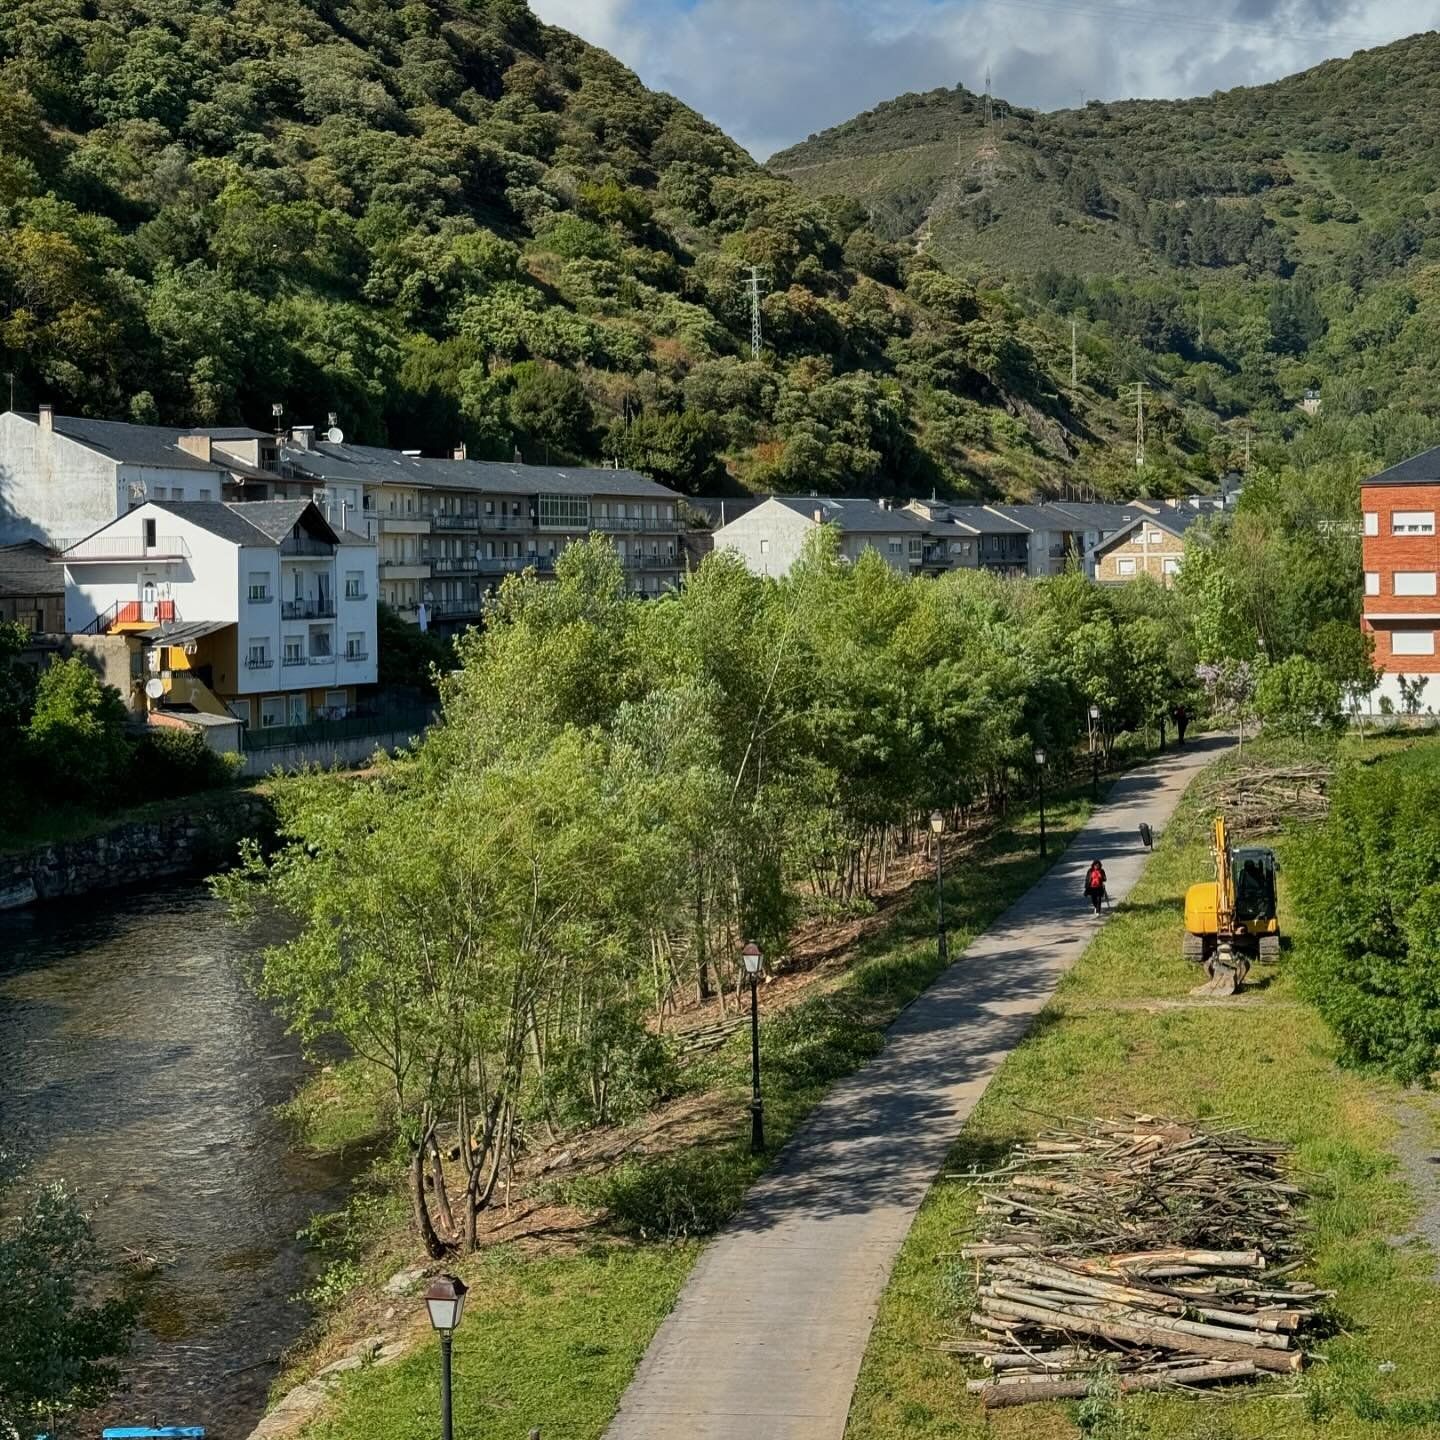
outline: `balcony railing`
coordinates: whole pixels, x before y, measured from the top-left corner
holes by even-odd
[[[332,598],[317,598],[292,599],[282,603],[282,619],[289,620],[334,619],[336,614],[335,602]]]
[[[325,654],[312,654],[309,658],[310,665],[321,665],[332,664],[336,657],[332,652]]]
[[[279,548],[283,557],[331,558],[336,548],[331,543],[311,536],[295,536],[291,535],[282,541]]]
[[[286,654],[282,660],[282,667],[291,667],[304,666],[308,663],[306,657],[302,654]]]
[[[449,574],[470,574],[477,573],[477,561],[474,557],[456,556],[430,556],[428,560],[434,575]]]
[[[245,665],[248,670],[267,670],[274,667],[274,658],[267,655],[250,655],[246,656]]]
[[[504,531],[531,530],[538,528],[534,520],[528,515],[517,516],[498,514],[485,514],[477,517],[480,528],[487,531],[498,530]]]
[[[531,567],[543,572],[554,570],[556,556],[532,554],[520,557],[480,557],[475,563],[479,574],[502,574],[517,573]]]
[[[434,514],[432,518],[433,528],[438,531],[475,530],[479,528],[480,516],[473,514]]]
[[[180,618],[173,600],[118,600],[87,625],[82,633],[106,634],[114,627],[127,624],[165,625],[176,621]]]
[[[346,589],[344,597],[347,601],[352,601],[361,602],[367,599],[367,594],[363,589],[357,590]]]
[[[677,528],[676,522],[658,519],[648,520],[642,517],[621,517],[592,515],[587,529],[604,533],[642,531],[648,528],[659,530]]]
[[[368,651],[362,650],[357,651],[347,650],[343,658],[348,662],[363,662],[368,661],[369,657]]]
[[[414,558],[387,558],[381,560],[380,565],[381,570],[390,570],[404,568],[423,568],[429,565],[430,561],[424,557],[416,557]]]
[[[102,534],[82,541],[63,552],[61,559],[66,562],[83,563],[87,562],[133,560],[189,559],[190,551],[184,539],[176,536],[158,536],[153,544],[147,544],[143,537],[118,535],[110,536]]]

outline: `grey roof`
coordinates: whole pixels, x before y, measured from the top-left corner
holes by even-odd
[[[680,499],[679,494],[633,471],[583,467],[557,467],[409,455],[401,451],[376,447],[320,442],[307,449],[290,446],[281,449],[280,463],[312,478],[365,484],[402,483],[431,488],[469,490],[479,493],[528,496],[540,493],[654,499]]]
[[[1434,447],[1397,464],[1363,481],[1362,485],[1409,485],[1433,483],[1440,483],[1440,447]]]
[[[1152,514],[1160,506],[1138,502],[1125,503],[1056,501],[1047,503],[1040,508],[1047,510],[1054,510],[1074,517],[1083,523],[1083,528],[1099,530],[1105,532],[1117,530],[1146,514]]]
[[[1110,548],[1114,544],[1121,542],[1134,530],[1144,523],[1152,524],[1178,538],[1182,537],[1190,527],[1202,518],[1200,513],[1190,509],[1173,509],[1168,507],[1157,513],[1139,515],[1128,525],[1106,536],[1096,548],[1097,551]]]
[[[187,501],[150,501],[156,508],[172,513],[223,539],[242,546],[274,545],[285,539],[302,519],[308,516],[334,544],[372,544],[349,531],[336,533],[313,502],[307,499],[280,500],[237,502]]]
[[[265,438],[264,433],[240,427],[191,428],[137,425],[123,422],[55,415],[52,423],[55,432],[121,463],[159,468],[222,471],[229,468],[229,461],[209,462],[181,448],[179,442],[181,436],[205,434],[214,439]],[[18,412],[26,420],[38,424],[38,414]]]
[[[20,597],[64,594],[63,573],[53,562],[57,552],[34,540],[0,547],[0,596],[13,596]]]
[[[980,534],[1030,534],[1030,527],[1021,522],[982,506],[952,506],[946,508],[944,517]]]
[[[140,636],[143,645],[182,645],[233,626],[237,622],[222,620],[209,621],[178,621],[163,625],[158,629]]]
[[[816,510],[823,514],[823,523],[834,524],[841,530],[859,533],[900,533],[922,535],[927,531],[927,523],[915,515],[902,509],[882,505],[876,500],[864,498],[776,495],[771,498],[795,512],[812,519]]]

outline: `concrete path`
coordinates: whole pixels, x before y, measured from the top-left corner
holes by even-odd
[[[890,1028],[886,1049],[865,1068],[835,1086],[748,1197],[738,1217],[707,1248],[649,1348],[607,1433],[607,1440],[842,1440],[856,1377],[892,1263],[922,1200],[977,1099],[1096,930],[1081,895],[1083,872],[1095,855],[1105,860],[1112,900],[1121,901],[1139,877],[1146,858],[1137,833],[1142,820],[1158,831],[1167,821],[1194,773],[1228,742],[1211,740],[1126,775],[1057,865],[973,944]]]

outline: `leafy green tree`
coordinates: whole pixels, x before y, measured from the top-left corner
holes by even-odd
[[[1340,710],[1341,690],[1339,683],[1327,676],[1315,662],[1302,655],[1292,655],[1279,663],[1265,667],[1258,681],[1255,698],[1256,708],[1268,731],[1280,734],[1298,735],[1333,729],[1341,722]]]
[[[127,1351],[137,1312],[133,1298],[114,1292],[115,1277],[74,1194],[62,1184],[26,1185],[17,1178],[10,1158],[0,1155],[0,1433],[24,1437],[52,1427],[55,1418],[89,1409],[108,1399],[121,1380],[117,1363]]]
[[[586,453],[594,423],[593,409],[581,383],[573,372],[534,362],[525,362],[512,368],[508,412],[511,422],[522,437],[530,463],[560,461]]]
[[[26,732],[27,752],[44,771],[57,796],[89,804],[107,802],[119,789],[130,752],[125,733],[128,716],[118,690],[102,683],[81,657],[73,656],[51,664],[40,675]]]

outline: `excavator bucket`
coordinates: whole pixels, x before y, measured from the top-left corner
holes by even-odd
[[[1230,998],[1243,983],[1249,968],[1248,960],[1238,955],[1228,946],[1222,945],[1206,963],[1208,979],[1205,983],[1192,989],[1191,994],[1211,998]]]

